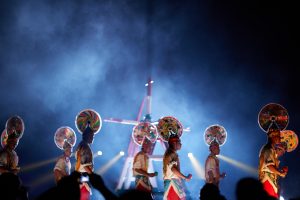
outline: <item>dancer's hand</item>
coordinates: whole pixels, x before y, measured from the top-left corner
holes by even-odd
[[[190,181],[192,177],[192,174],[188,174],[188,175],[185,179],[186,181]]]
[[[288,169],[287,165],[286,167],[285,165],[280,171],[280,172],[279,176],[283,178],[287,175]]]
[[[157,176],[157,172],[153,173],[148,173],[148,176],[151,177]]]
[[[282,169],[282,171],[287,172],[288,172],[288,166],[284,166]]]
[[[285,178],[286,174],[287,176],[287,171],[281,171],[279,175],[280,177]]]

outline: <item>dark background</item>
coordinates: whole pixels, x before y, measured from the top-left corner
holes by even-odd
[[[299,103],[300,99],[298,78],[299,54],[298,35],[297,29],[298,23],[297,7],[291,3],[271,1],[194,1],[128,1],[13,1],[0,1],[0,124],[4,130],[6,120],[11,116],[16,114],[22,117],[25,123],[25,133],[16,150],[20,160],[19,164],[23,169],[30,164],[51,160],[62,153],[54,144],[53,137],[56,129],[62,126],[69,126],[76,130],[78,142],[81,138],[74,124],[76,114],[86,108],[93,108],[104,118],[113,117],[136,120],[139,106],[145,94],[145,84],[150,75],[155,82],[153,86],[152,119],[156,120],[165,115],[175,116],[186,126],[191,127],[192,132],[182,135],[183,148],[180,152],[183,173],[194,173],[193,180],[186,185],[192,199],[197,199],[200,189],[204,183],[196,174],[187,156],[187,152],[192,152],[199,162],[203,165],[209,150],[203,140],[203,133],[206,127],[212,124],[220,124],[226,128],[228,135],[227,143],[220,148],[222,154],[256,169],[258,162],[258,152],[266,140],[265,133],[258,127],[257,116],[259,111],[266,103],[275,102],[281,104],[288,110],[290,121],[287,129],[295,131],[299,135],[300,128],[298,122],[300,112]],[[92,146],[94,151],[102,150],[103,156],[95,158],[95,168],[100,168],[123,149],[126,153],[131,133],[132,126],[104,123]],[[23,183],[30,187],[30,196],[34,197],[53,185],[52,170],[55,164],[49,161],[31,170],[26,170],[20,173]],[[289,166],[289,174],[281,182],[284,198],[299,196],[300,180],[300,151],[298,147],[295,151],[284,155],[281,162]],[[242,177],[254,175],[221,160],[221,170],[227,172],[227,176],[220,186],[221,192],[229,199],[234,199],[235,184]],[[102,176],[112,191],[116,186],[125,160],[123,157]],[[159,174],[159,190],[163,191],[160,164],[157,164]]]

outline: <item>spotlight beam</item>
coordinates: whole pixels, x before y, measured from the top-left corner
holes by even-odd
[[[23,166],[22,168],[21,166],[21,171],[24,172],[36,169],[37,168],[41,167],[48,164],[53,163],[59,158],[57,157],[54,158],[38,162]]]
[[[122,154],[121,156],[119,152],[117,155],[110,160],[104,165],[99,169],[96,171],[98,174],[102,175],[117,162],[122,156]]]
[[[243,170],[244,171],[245,171],[251,174],[252,175],[257,175],[257,169],[248,165],[245,164],[241,162],[225,156],[223,155],[218,155],[217,157],[226,162]]]
[[[205,180],[205,172],[204,168],[199,162],[193,155],[192,153],[189,153],[188,156],[192,164],[192,165],[196,172],[197,176],[201,179]]]

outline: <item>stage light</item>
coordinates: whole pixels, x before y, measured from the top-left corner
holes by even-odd
[[[102,151],[97,151],[97,155],[100,156],[103,154]]]
[[[149,86],[149,83],[146,83],[145,85],[146,87]],[[153,79],[152,81],[151,79],[150,84],[154,83]]]
[[[188,157],[190,158],[194,155],[192,153],[188,153]]]
[[[284,200],[284,196],[283,198],[281,195],[279,200]]]
[[[189,127],[182,129],[186,132],[190,132],[191,131],[190,127]]]
[[[122,156],[126,155],[125,154],[124,151],[120,151],[119,155],[120,154]]]

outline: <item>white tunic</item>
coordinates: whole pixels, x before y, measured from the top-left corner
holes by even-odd
[[[66,175],[70,175],[71,168],[71,164],[70,159],[65,157],[66,156],[61,156],[57,161],[53,171],[58,170],[64,174],[66,177]]]

